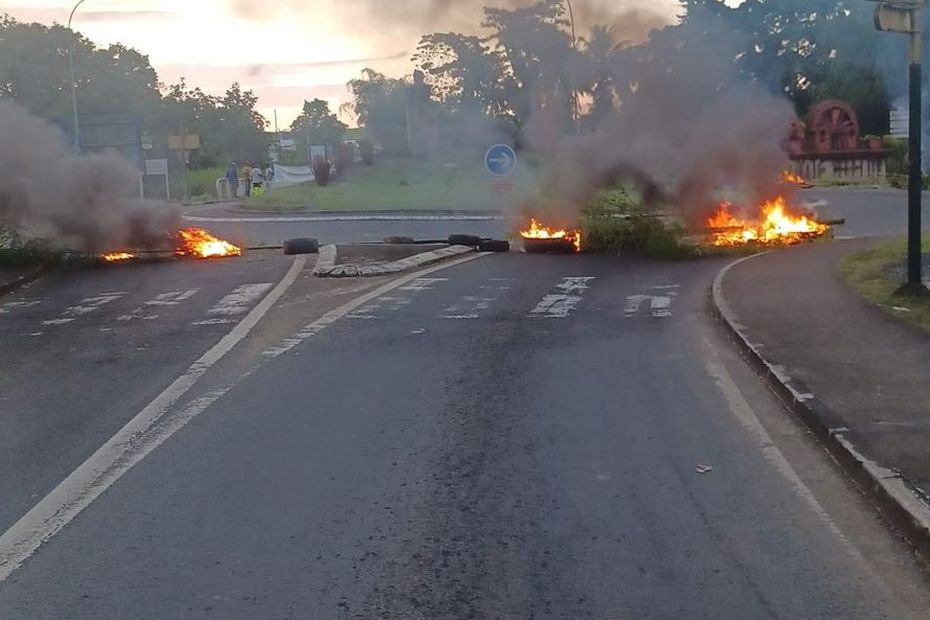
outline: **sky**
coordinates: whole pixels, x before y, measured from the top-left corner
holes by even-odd
[[[440,31],[476,31],[482,5],[527,4],[526,0],[262,0],[86,0],[74,16],[73,28],[100,45],[119,42],[147,54],[162,83],[175,83],[182,77],[210,94],[221,94],[234,80],[259,95],[259,110],[273,123],[276,110],[279,126],[284,131],[296,116],[304,100],[316,97],[330,101],[334,111],[350,97],[345,84],[367,66],[392,76],[408,75],[413,69],[410,58],[422,34]],[[612,21],[620,25],[632,22],[629,11],[640,11],[650,25],[673,22],[678,8],[677,0],[572,0],[581,33],[592,23]],[[66,24],[75,0],[0,0],[0,10],[21,21]]]

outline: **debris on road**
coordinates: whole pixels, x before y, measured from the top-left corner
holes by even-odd
[[[696,472],[700,474],[704,474],[709,473],[713,471],[713,467],[709,465],[703,464],[698,464],[696,467]]]

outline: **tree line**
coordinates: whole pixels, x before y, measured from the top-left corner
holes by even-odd
[[[874,5],[862,0],[746,0],[736,8],[717,0],[681,0],[680,22],[652,33],[644,43],[621,38],[617,23],[596,25],[577,39],[573,39],[564,0],[542,0],[518,9],[485,8],[481,33],[437,32],[423,35],[412,60],[423,76],[448,144],[474,133],[476,119],[511,135],[515,143],[534,133],[533,123],[544,123],[550,131],[594,131],[631,101],[650,98],[649,83],[655,79],[705,80],[713,87],[723,86],[714,80],[751,82],[788,98],[802,118],[816,101],[831,98],[847,100],[857,110],[864,133],[887,134],[892,100],[903,93],[906,59],[903,38],[877,32],[872,21]],[[406,108],[417,86],[408,78],[392,78],[367,68],[361,77],[349,83],[354,99],[347,107],[386,149],[405,149]],[[707,58],[708,45],[715,49],[716,58]],[[705,61],[700,65],[688,58],[690,54]]]
[[[407,113],[412,100],[428,106],[442,132],[442,143],[456,149],[488,134],[509,136],[515,144],[545,132],[593,131],[635,100],[648,100],[651,79],[706,80],[712,89],[718,80],[748,80],[790,99],[801,117],[818,99],[841,98],[855,106],[865,133],[887,133],[890,103],[902,92],[905,78],[904,38],[878,33],[872,24],[873,5],[862,0],[746,0],[735,9],[718,0],[681,0],[680,22],[652,33],[645,42],[626,40],[622,24],[597,24],[573,40],[564,0],[543,0],[517,9],[486,8],[479,33],[436,32],[423,35],[411,60],[423,80],[387,76],[369,68],[347,85],[353,97],[342,112],[354,116],[387,151],[404,152],[407,147]],[[204,138],[191,163],[196,166],[220,165],[228,160],[264,159],[269,145],[268,122],[256,110],[257,96],[235,82],[219,97],[185,83],[161,84],[146,55],[120,44],[101,47],[60,25],[28,24],[0,15],[0,97],[19,101],[32,112],[69,128],[71,87],[67,58],[69,44],[73,45],[79,109],[96,112],[135,112],[141,116],[145,130],[157,143],[173,132],[200,133]],[[314,143],[339,141],[346,127],[324,100],[307,101],[291,129],[302,153],[308,139]],[[706,47],[710,38],[718,57],[683,74],[690,58],[699,43]]]

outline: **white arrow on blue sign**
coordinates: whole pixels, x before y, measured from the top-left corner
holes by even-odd
[[[516,168],[517,156],[514,150],[509,146],[505,144],[498,144],[489,148],[485,157],[485,164],[487,169],[492,175],[500,177],[506,177],[511,175]]]

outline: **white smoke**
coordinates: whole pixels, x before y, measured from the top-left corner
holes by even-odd
[[[59,130],[15,103],[0,101],[0,170],[4,171],[0,191],[0,226],[26,238],[45,240],[59,247],[94,253],[119,248],[156,249],[170,245],[170,234],[180,228],[180,213],[170,205],[141,200],[132,195],[138,191],[139,171],[117,153],[76,157]]]

